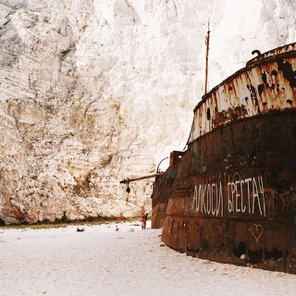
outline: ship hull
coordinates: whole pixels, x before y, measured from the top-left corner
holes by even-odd
[[[162,239],[170,247],[181,252],[185,252],[191,255],[212,260],[243,265],[254,265],[268,269],[296,273],[296,141],[296,112],[289,111],[272,114],[241,121],[220,128],[196,140],[185,153],[174,180],[174,186],[169,198],[164,219]]]
[[[240,70],[205,95],[194,111],[194,118],[187,149],[182,155],[182,159],[174,169],[176,173],[171,181],[166,183],[167,173],[157,179],[152,197],[153,203],[154,226],[163,227],[162,239],[170,248],[201,258],[247,266],[256,266],[265,269],[296,273],[296,108],[296,43],[269,52],[248,62],[247,67]],[[157,216],[160,206],[157,201],[162,201],[161,215]],[[158,184],[162,184],[161,191]]]

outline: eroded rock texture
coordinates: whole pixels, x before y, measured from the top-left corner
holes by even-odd
[[[84,219],[99,216],[137,216],[150,209],[151,179],[131,184],[132,192],[128,195],[119,183],[123,178],[140,176],[155,172],[157,164],[174,149],[182,150],[186,143],[190,128],[193,108],[203,93],[204,53],[204,37],[207,29],[205,24],[210,16],[212,34],[210,72],[210,83],[212,87],[251,58],[250,52],[256,47],[262,51],[293,41],[295,37],[295,5],[293,1],[243,1],[237,5],[235,0],[192,1],[82,0],[67,1],[55,0],[1,0],[0,5],[0,132],[1,139],[0,162],[0,222],[10,223]]]

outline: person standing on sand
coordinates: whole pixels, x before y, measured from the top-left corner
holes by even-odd
[[[148,213],[146,213],[146,214],[142,216],[141,224],[142,228],[142,230],[146,229],[146,224],[148,217]]]

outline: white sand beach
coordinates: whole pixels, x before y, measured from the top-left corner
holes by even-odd
[[[77,233],[77,226],[69,226],[65,228],[45,229],[0,229],[0,236],[0,292],[0,296],[25,295],[130,295],[221,295],[296,295],[296,275],[217,263],[190,257],[172,250],[161,243],[161,230],[150,229],[150,223],[146,230],[142,231],[139,222],[126,222],[118,224],[107,224],[91,226],[81,226],[85,230]]]

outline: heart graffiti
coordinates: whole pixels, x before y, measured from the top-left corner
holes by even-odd
[[[257,244],[259,241],[259,240],[263,234],[264,231],[262,225],[258,224],[253,224],[249,230],[255,239]]]

